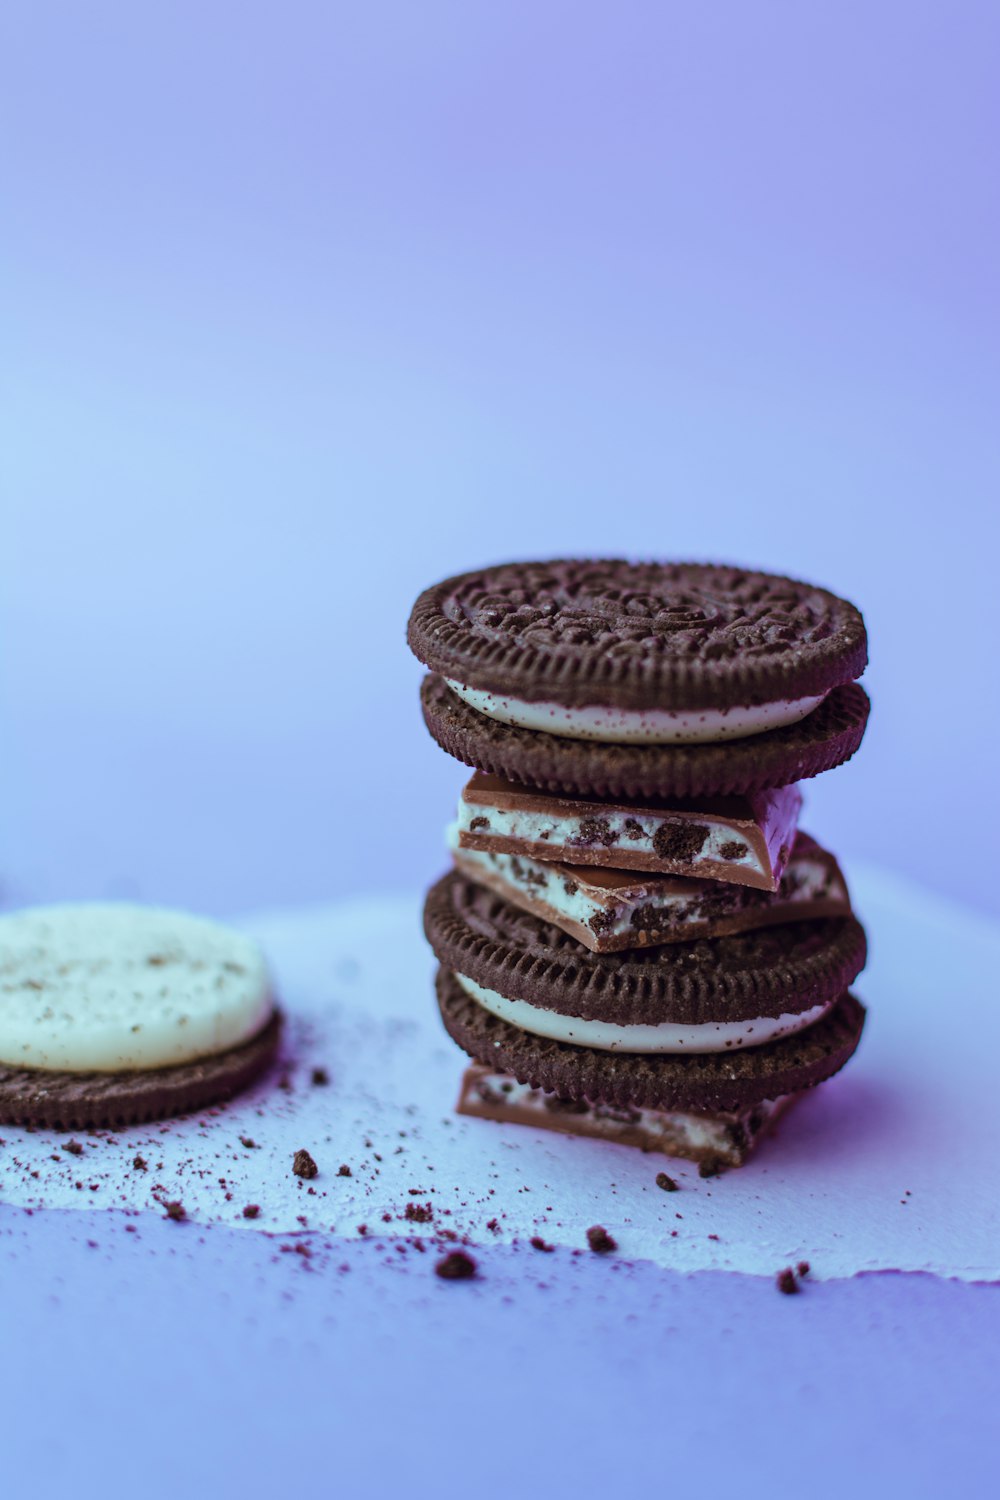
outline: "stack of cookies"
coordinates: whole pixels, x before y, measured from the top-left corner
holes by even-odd
[[[430,672],[421,689],[425,723],[439,746],[474,769],[449,836],[455,867],[427,894],[424,929],[438,959],[437,996],[445,1027],[471,1058],[458,1103],[460,1113],[609,1139],[695,1160],[707,1171],[741,1164],[766,1127],[802,1093],[839,1071],[859,1045],[865,1010],[849,989],[865,962],[865,939],[834,856],[797,826],[803,799],[796,783],[846,762],[862,741],[870,704],[856,680],[868,661],[864,622],[855,607],[825,590],[777,576],[716,565],[567,560],[496,566],[454,577],[422,593],[410,616],[408,643]]]

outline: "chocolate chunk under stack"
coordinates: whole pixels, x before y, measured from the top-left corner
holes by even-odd
[[[865,964],[865,939],[835,857],[797,826],[803,799],[797,783],[848,760],[861,743],[870,704],[857,682],[868,660],[864,622],[856,608],[829,592],[786,578],[717,565],[564,560],[496,566],[451,578],[420,595],[409,619],[408,643],[430,672],[421,689],[425,722],[439,745],[474,769],[448,834],[455,866],[426,897],[425,930],[439,962],[437,996],[445,1028],[474,1061],[464,1076],[458,1108],[464,1114],[606,1139],[699,1161],[705,1171],[742,1164],[760,1134],[804,1092],[839,1071],[858,1046],[866,1013],[849,988]]]

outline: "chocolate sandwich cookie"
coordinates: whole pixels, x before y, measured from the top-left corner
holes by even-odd
[[[871,707],[866,694],[856,682],[835,688],[807,716],[793,724],[744,738],[705,744],[603,743],[506,725],[470,706],[438,675],[428,675],[420,686],[424,723],[439,746],[466,765],[513,782],[556,793],[609,799],[688,798],[721,795],[747,795],[814,777],[849,760],[861,744]]]
[[[458,840],[463,849],[532,856],[576,865],[689,875],[776,891],[793,844],[803,797],[794,785],[738,797],[721,797],[624,804],[598,799],[580,800],[536,791],[477,772],[462,791],[458,809]]]
[[[606,1105],[655,1110],[710,1112],[738,1111],[816,1086],[839,1071],[857,1048],[864,1026],[865,1009],[853,995],[844,992],[819,1020],[805,1030],[756,1046],[730,1051],[686,1054],[612,1052],[534,1035],[485,1009],[462,988],[455,975],[441,968],[436,981],[440,1012],[448,1033],[468,1055],[492,1069],[509,1073],[519,1082],[571,1101],[600,1101]]]
[[[63,1128],[120,1127],[197,1109],[231,1096],[262,1074],[275,1055],[282,1029],[265,963],[255,944],[238,933],[187,914],[129,905],[86,904],[34,908],[0,917],[0,1122]]]
[[[281,1016],[276,1011],[261,1031],[249,1041],[216,1055],[173,1067],[115,1073],[85,1073],[11,1068],[0,1064],[0,1122],[12,1125],[65,1129],[121,1128],[197,1111],[233,1098],[264,1074],[276,1056],[281,1033]]]
[[[835,858],[800,830],[778,890],[772,893],[737,884],[661,875],[644,876],[616,869],[590,869],[538,860],[522,855],[460,847],[456,829],[450,839],[454,863],[462,874],[542,920],[553,924],[595,952],[609,952],[732,934],[774,924],[847,915],[851,909],[847,885]]]
[[[866,632],[859,610],[830,592],[784,577],[725,566],[691,563],[636,563],[609,559],[511,563],[458,575],[423,592],[409,617],[408,641],[415,654],[476,712],[511,727],[579,740],[638,745],[706,744],[741,739],[797,723],[815,710],[829,692],[858,678],[867,663]]]
[[[479,1008],[529,1032],[577,1045],[618,1052],[736,1052],[807,1028],[824,1016],[863,968],[866,950],[864,931],[853,916],[779,925],[722,938],[603,954],[591,953],[560,929],[508,903],[455,871],[442,878],[428,893],[424,913],[425,932],[438,960]]]
[[[478,1064],[472,1064],[464,1072],[456,1113],[504,1124],[515,1124],[628,1146],[646,1152],[657,1152],[694,1161],[710,1176],[720,1169],[741,1166],[760,1139],[802,1095],[801,1091],[732,1111],[656,1110],[608,1104],[598,1101],[565,1099]]]

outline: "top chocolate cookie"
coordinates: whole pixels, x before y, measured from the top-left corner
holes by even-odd
[[[409,618],[408,641],[417,657],[446,680],[474,709],[518,727],[572,737],[616,742],[693,743],[743,737],[794,723],[810,712],[830,690],[861,675],[868,658],[863,618],[855,607],[826,590],[783,577],[719,565],[688,563],[630,563],[623,560],[561,560],[500,565],[453,577],[423,592]]]

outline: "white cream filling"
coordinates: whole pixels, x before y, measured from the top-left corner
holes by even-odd
[[[215,923],[177,912],[124,904],[82,904],[31,908],[0,917],[0,1064],[21,1068],[79,1072],[115,1072],[178,1065],[227,1050],[250,1038],[263,1028],[274,1006],[264,958],[252,940]]]
[[[642,1054],[709,1053],[759,1045],[805,1029],[820,1019],[831,1007],[828,1002],[799,1013],[727,1023],[708,1023],[684,1026],[668,1023],[652,1025],[618,1025],[568,1016],[538,1007],[522,1000],[506,998],[456,971],[456,979],[467,994],[495,1016],[522,1030],[550,1039],[600,1050]]]
[[[707,743],[743,738],[796,723],[810,713],[823,699],[819,696],[723,709],[673,710],[664,708],[635,710],[596,706],[572,707],[545,701],[531,702],[472,688],[447,678],[448,686],[472,708],[493,719],[509,725],[572,738],[617,743]]]

